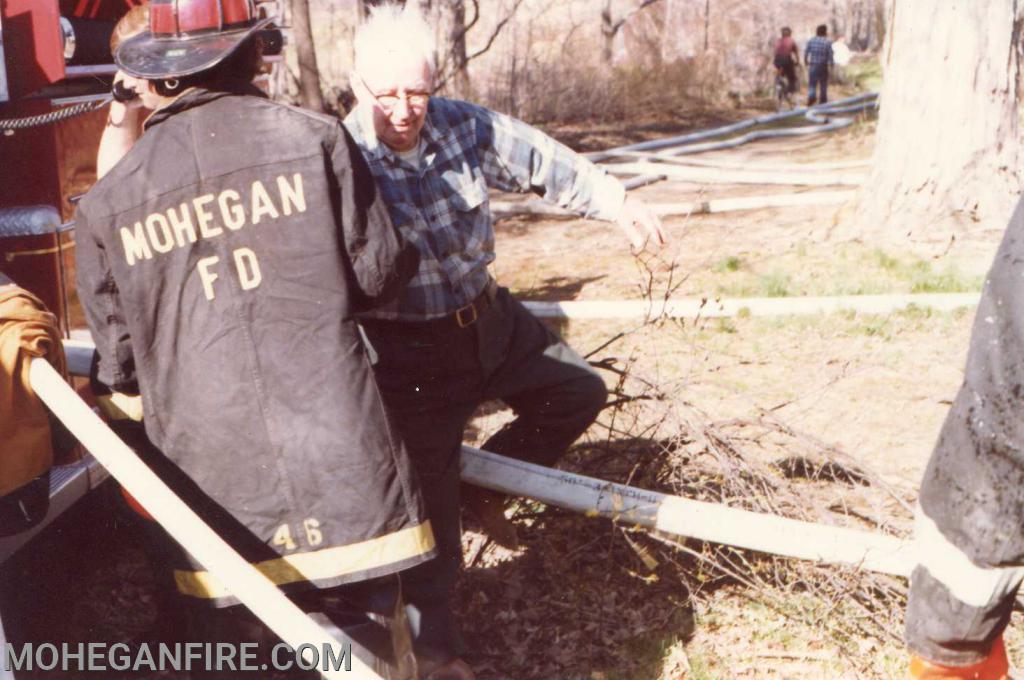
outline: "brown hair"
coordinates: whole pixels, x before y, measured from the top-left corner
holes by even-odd
[[[116,24],[110,39],[111,56],[115,53],[118,47],[123,41],[148,29],[149,25],[149,14],[148,5],[136,5],[129,10]]]

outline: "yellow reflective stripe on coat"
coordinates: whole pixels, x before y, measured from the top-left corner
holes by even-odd
[[[422,524],[358,543],[291,555],[255,563],[256,569],[278,586],[306,580],[311,581],[323,580],[374,569],[386,565],[401,562],[433,550],[436,545],[429,521]],[[193,571],[175,570],[174,575],[178,590],[183,594],[200,598],[213,599],[231,596],[228,589],[207,571]]]
[[[103,414],[110,420],[118,421],[127,420],[142,422],[144,417],[142,397],[138,395],[130,395],[125,393],[116,392],[96,398],[98,405]]]

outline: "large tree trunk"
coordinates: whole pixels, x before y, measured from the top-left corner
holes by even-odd
[[[933,2],[894,0],[888,23],[888,40],[882,55],[885,75],[873,170],[859,202],[858,221],[863,229],[891,234],[911,235],[915,240],[946,240],[980,220],[988,227],[1004,224],[1021,189],[1020,91],[1021,61],[1020,31],[1024,5],[1017,0],[949,1]]]
[[[292,32],[295,42],[299,73],[299,94],[301,106],[308,109],[319,112],[325,112],[326,110],[320,85],[320,77],[312,34],[308,0],[291,0]]]

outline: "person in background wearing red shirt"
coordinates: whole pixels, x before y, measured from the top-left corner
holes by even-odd
[[[773,63],[778,73],[786,78],[787,84],[786,93],[788,99],[797,91],[797,78],[796,69],[800,64],[799,50],[792,36],[791,30],[788,26],[781,29],[781,36],[777,41],[775,46]]]

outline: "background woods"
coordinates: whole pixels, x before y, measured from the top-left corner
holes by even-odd
[[[414,0],[438,28],[439,83],[444,94],[469,97],[532,122],[594,120],[620,120],[651,109],[671,112],[688,100],[734,101],[766,90],[772,82],[771,49],[780,27],[789,24],[801,45],[819,23],[829,23],[831,32],[843,35],[854,50],[878,50],[885,33],[884,0],[786,0],[768,3],[755,0],[572,0],[555,3],[539,0]],[[329,109],[349,105],[347,78],[351,57],[351,37],[359,16],[374,0],[291,0],[295,44],[289,54],[288,92],[295,98],[313,86],[306,65],[319,66],[319,83]],[[314,51],[305,47],[301,8],[309,4]]]

